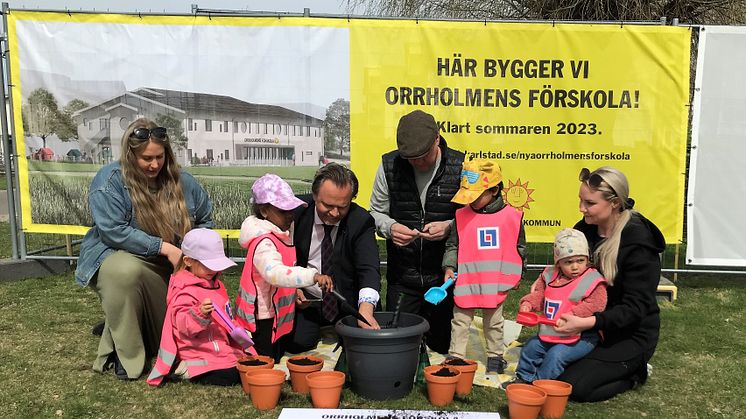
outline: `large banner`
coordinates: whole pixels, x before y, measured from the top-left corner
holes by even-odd
[[[687,264],[699,265],[746,266],[746,218],[744,212],[746,197],[741,188],[746,182],[743,159],[746,154],[746,84],[743,76],[746,72],[746,28],[705,26],[700,31],[692,126],[692,144],[687,205]]]
[[[433,114],[448,145],[470,156],[496,159],[503,169],[506,202],[523,211],[529,241],[551,241],[557,231],[578,221],[578,173],[582,167],[616,166],[628,175],[636,207],[660,226],[669,242],[682,240],[690,33],[688,28],[654,26],[486,23],[314,18],[211,18],[199,16],[139,16],[13,12],[8,16],[14,112],[21,180],[23,228],[30,232],[83,233],[90,224],[86,196],[91,177],[101,165],[118,158],[123,130],[135,117],[148,116],[168,128],[176,142],[179,162],[205,185],[214,202],[217,226],[232,233],[247,215],[251,181],[266,172],[276,172],[288,180],[297,192],[308,192],[314,169],[328,161],[349,162],[361,181],[357,203],[367,207],[373,178],[382,154],[395,148],[397,119],[416,108]]]

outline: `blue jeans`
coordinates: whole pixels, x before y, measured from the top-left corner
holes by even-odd
[[[563,373],[566,366],[584,357],[595,347],[599,339],[596,331],[587,331],[582,334],[580,340],[572,344],[558,344],[543,342],[536,336],[532,337],[523,347],[516,372],[517,377],[529,382],[540,379],[555,379]]]

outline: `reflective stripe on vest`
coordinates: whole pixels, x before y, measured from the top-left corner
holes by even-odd
[[[549,284],[559,277],[560,271],[555,271],[554,266],[545,268],[542,277],[545,283],[544,308],[544,313],[548,319],[559,319],[562,314],[570,312],[584,298],[591,294],[596,287],[606,281],[603,277],[597,270],[591,268],[587,269],[581,276],[562,286],[556,287],[550,287]],[[580,339],[580,334],[569,335],[558,333],[549,325],[540,325],[538,334],[540,339],[545,342],[570,344],[576,342]]]
[[[256,282],[264,280],[253,264],[253,256],[259,243],[265,238],[271,240],[282,257],[282,263],[286,266],[294,266],[296,261],[295,247],[286,244],[274,234],[270,233],[253,238],[249,244],[247,254],[247,262],[241,275],[240,286],[237,298],[236,311],[236,321],[238,325],[252,332],[256,332],[256,297],[257,289]],[[293,329],[296,288],[277,287],[271,286],[271,297],[274,309],[272,343]]]
[[[517,249],[518,240],[523,213],[509,205],[491,215],[474,212],[469,205],[456,211],[456,225],[458,229],[458,276],[454,289],[454,303],[461,308],[495,308],[505,300],[508,291],[515,287],[520,280],[523,267],[523,262]]]

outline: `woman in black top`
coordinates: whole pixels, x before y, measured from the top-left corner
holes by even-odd
[[[655,225],[633,209],[634,201],[629,198],[629,185],[624,174],[613,167],[601,167],[592,172],[584,168],[580,174],[579,208],[584,218],[574,226],[584,233],[592,250],[594,263],[608,281],[608,302],[605,310],[585,319],[566,313],[562,317],[567,322],[556,330],[562,333],[577,333],[591,329],[601,331],[602,340],[596,348],[584,358],[569,366],[559,379],[573,384],[572,400],[588,402],[606,400],[645,382],[647,378],[647,363],[653,355],[658,341],[660,322],[656,293],[661,271],[660,254],[665,248],[664,236]]]

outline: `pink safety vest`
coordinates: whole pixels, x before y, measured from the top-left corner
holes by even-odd
[[[458,231],[458,275],[454,289],[454,301],[457,306],[463,308],[497,308],[505,299],[508,291],[517,285],[521,278],[523,263],[517,249],[518,240],[523,214],[522,212],[510,206],[506,206],[501,210],[491,214],[476,213],[468,205],[456,211],[456,220]]]
[[[256,332],[256,307],[257,283],[265,281],[259,273],[253,263],[253,258],[257,245],[264,239],[271,239],[282,257],[282,261],[285,266],[294,266],[296,261],[295,246],[288,245],[272,233],[255,237],[249,244],[245,266],[241,276],[239,291],[237,296],[236,323],[240,326],[252,332]],[[296,288],[291,288],[270,286],[272,295],[272,300],[275,313],[273,327],[272,342],[291,331],[293,327],[295,311]]]
[[[562,286],[550,286],[549,284],[559,276],[560,270],[555,270],[555,266],[546,267],[541,275],[545,283],[544,308],[544,313],[547,318],[553,320],[559,319],[563,313],[570,312],[583,299],[590,295],[597,286],[606,282],[602,275],[596,270],[592,268],[588,268],[583,274],[572,281]],[[552,325],[540,325],[538,336],[542,341],[550,343],[561,343],[570,344],[576,342],[580,339],[580,334],[568,335],[555,332]]]

